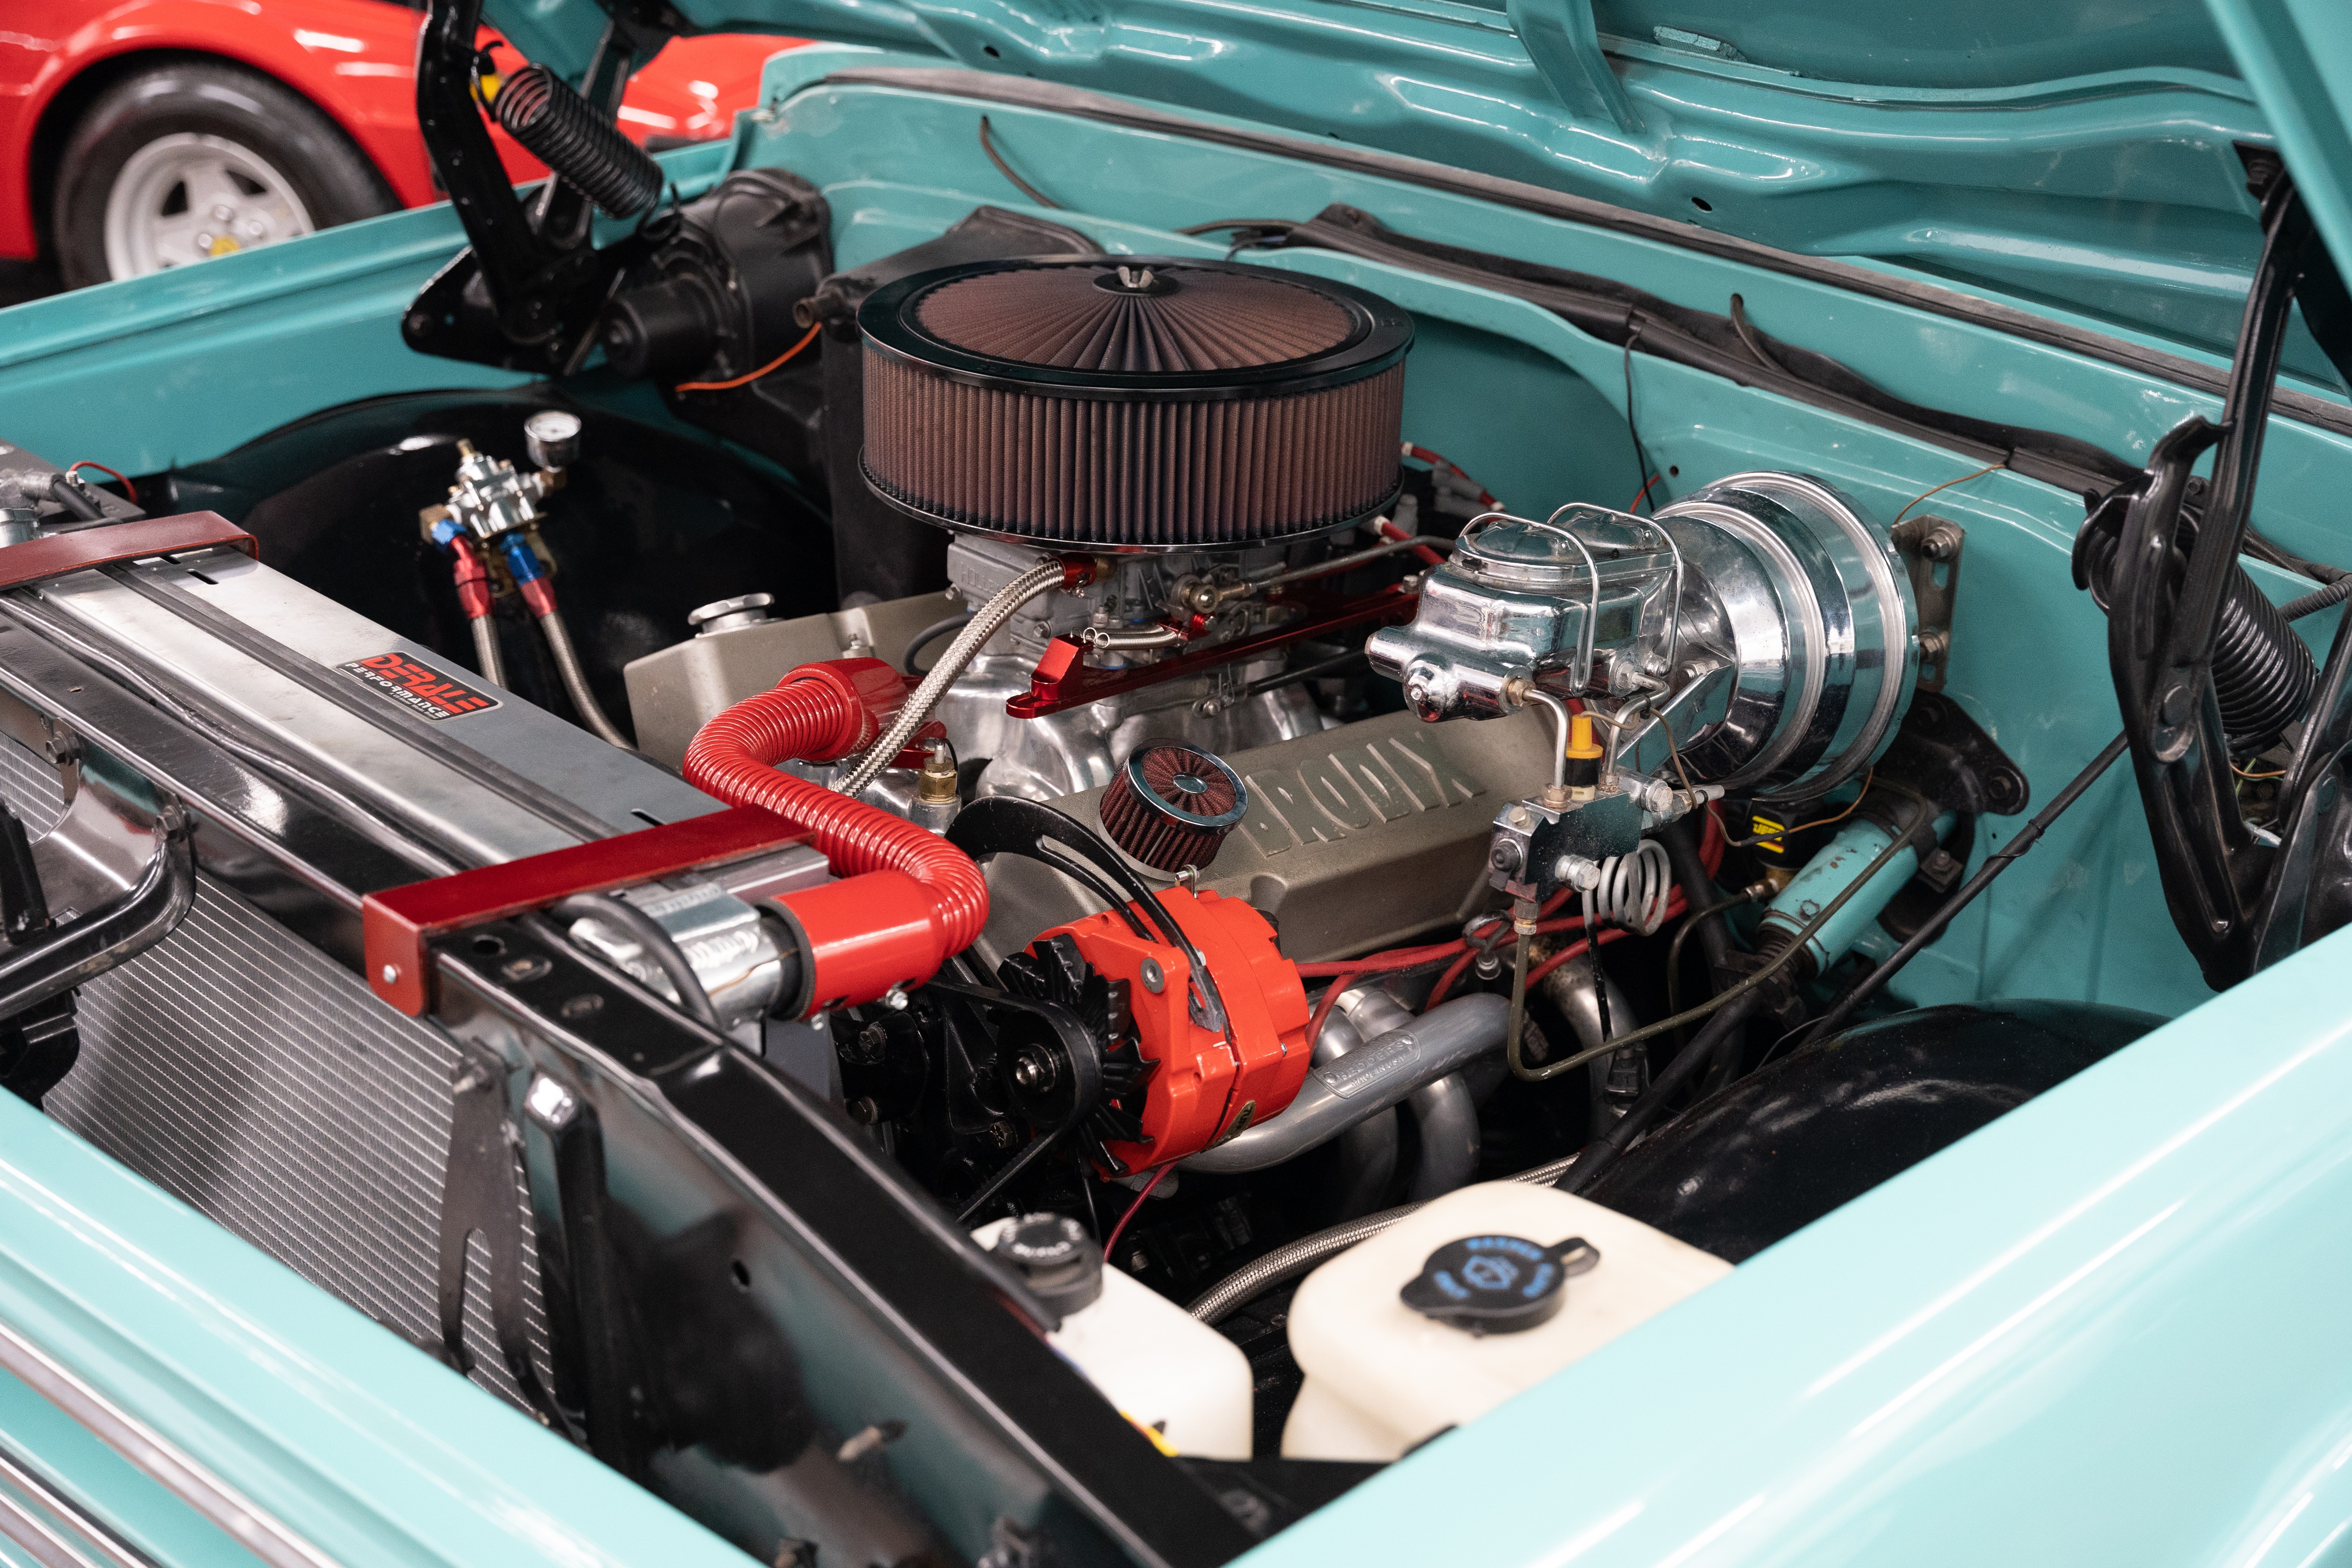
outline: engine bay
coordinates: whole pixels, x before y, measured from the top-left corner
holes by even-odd
[[[27,452],[0,451],[9,963],[0,1082],[281,1257],[373,1223],[367,1160],[333,1145],[413,1102],[446,1106],[415,1148],[381,1150],[425,1216],[392,1262],[316,1265],[321,1283],[768,1562],[937,1562],[1217,1561],[1559,1371],[2347,918],[2326,773],[2341,751],[2343,672],[2307,646],[2352,583],[2251,526],[2277,346],[2250,325],[2221,422],[2183,422],[2138,465],[2019,409],[1948,413],[1830,358],[1843,327],[1665,304],[1714,258],[1573,272],[1468,248],[1402,195],[1379,217],[1326,189],[1311,220],[1166,221],[992,206],[982,173],[882,189],[866,164],[895,113],[967,137],[971,104],[908,78],[849,73],[744,135],[733,171],[681,197],[583,165],[540,210],[541,233],[651,214],[600,252],[610,304],[530,336],[481,238],[401,320],[415,351],[532,373],[529,385],[355,400],[114,494]],[[262,1080],[238,1042],[283,1036],[268,1070],[354,1110],[341,1135],[280,1110],[173,1126],[154,1107]],[[235,963],[316,998],[310,1037],[217,980]],[[2305,462],[2264,493],[2269,531],[2318,508]],[[1220,153],[1296,198],[1333,183]],[[2257,166],[2273,226],[2290,244],[2292,185]]]

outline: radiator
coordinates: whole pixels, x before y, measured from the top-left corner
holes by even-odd
[[[362,982],[230,890],[205,879],[190,914],[166,942],[80,988],[80,1058],[71,1073],[45,1098],[48,1114],[109,1155],[413,1343],[438,1344],[438,1231],[458,1048],[438,1027],[398,1015],[374,999]],[[62,814],[56,770],[14,743],[0,740],[0,791],[37,837]],[[478,1237],[471,1247],[465,1329],[478,1384],[521,1405],[490,1325],[487,1252]],[[514,1199],[523,1211],[525,1310],[534,1358],[546,1380],[546,1331],[530,1220],[519,1182]]]

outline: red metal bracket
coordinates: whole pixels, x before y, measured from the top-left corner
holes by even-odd
[[[1290,622],[1246,637],[1190,648],[1173,657],[1121,669],[1095,669],[1084,664],[1085,646],[1068,637],[1056,637],[1033,672],[1031,691],[1008,700],[1005,711],[1015,719],[1033,719],[1192,674],[1307,638],[1364,626],[1409,620],[1417,607],[1418,595],[1395,584],[1373,593],[1317,605]]]
[[[249,533],[214,512],[201,511],[160,518],[142,519],[37,537],[0,551],[0,589],[12,588],[84,569],[222,546],[235,546],[258,561],[258,544]]]
[[[755,805],[739,807],[396,888],[365,897],[362,910],[366,974],[372,990],[389,1005],[410,1016],[422,1016],[432,1006],[431,968],[426,945],[433,938],[507,918],[577,894],[617,889],[805,841],[809,831]]]

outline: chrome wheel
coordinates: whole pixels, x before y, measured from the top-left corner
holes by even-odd
[[[107,195],[103,238],[109,272],[115,279],[135,277],[311,233],[316,226],[288,178],[250,149],[219,136],[177,132],[141,146],[124,163]]]

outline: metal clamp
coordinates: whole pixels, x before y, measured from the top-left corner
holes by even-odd
[[[1889,538],[1906,563],[1916,605],[1919,663],[1916,690],[1939,693],[1945,685],[1949,656],[1954,605],[1966,530],[1949,520],[1924,514],[1897,524]]]
[[[504,919],[582,893],[616,890],[803,841],[808,830],[758,807],[742,806],[369,894],[362,904],[365,972],[370,987],[381,999],[410,1016],[423,1016],[433,1005],[427,942],[433,938]]]
[[[201,511],[161,518],[142,519],[37,537],[0,551],[0,591],[86,569],[224,546],[236,547],[258,561],[258,545],[251,534],[214,512]]]

